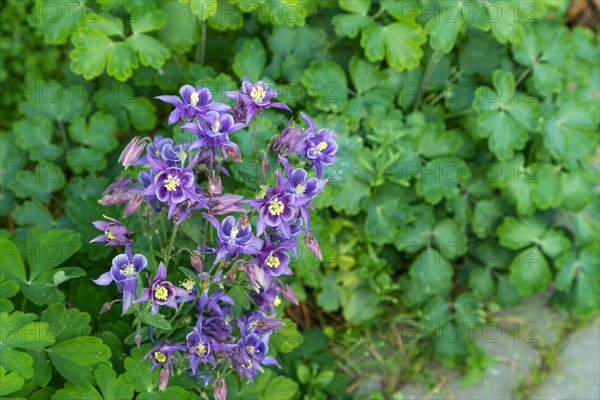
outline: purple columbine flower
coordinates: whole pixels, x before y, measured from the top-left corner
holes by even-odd
[[[240,377],[244,376],[251,381],[255,378],[258,373],[264,371],[262,367],[264,365],[275,365],[279,368],[282,368],[272,356],[267,356],[268,346],[265,340],[254,334],[250,334],[241,338],[237,343],[237,347],[231,357],[233,366],[237,369]]]
[[[324,165],[332,164],[336,161],[337,145],[335,140],[337,136],[335,130],[321,129],[314,135],[310,135],[304,143],[299,149],[315,166],[317,178],[321,177]]]
[[[275,313],[275,307],[282,303],[281,302],[279,295],[280,290],[278,286],[276,281],[272,277],[267,275],[266,277],[267,281],[267,284],[265,288],[260,289],[258,293],[251,293],[250,296],[253,301],[260,309],[271,313]]]
[[[274,317],[268,317],[261,311],[251,311],[245,313],[238,319],[237,324],[242,335],[255,334],[262,338],[269,338],[271,334],[286,325],[282,321]]]
[[[215,263],[231,255],[236,257],[240,254],[245,254],[252,255],[257,253],[263,246],[263,240],[256,237],[252,232],[251,225],[247,223],[244,228],[233,216],[226,217],[221,224],[214,216],[204,213],[203,215],[217,230],[217,240],[219,250],[215,259]]]
[[[228,138],[230,134],[246,127],[246,124],[239,123],[235,123],[233,117],[229,114],[210,111],[196,121],[187,123],[182,126],[182,128],[197,135],[200,138],[192,144],[191,149],[207,146],[215,157],[219,146],[225,158],[229,157],[228,149],[239,149],[237,145]]]
[[[173,344],[169,342],[161,342],[156,345],[145,355],[144,359],[150,359],[152,363],[150,371],[154,371],[157,368],[161,368],[159,380],[159,391],[165,391],[168,384],[169,374],[173,373],[174,355],[175,351],[185,351],[187,347],[177,344]]]
[[[93,225],[104,233],[91,240],[90,243],[95,242],[104,242],[108,246],[127,246],[133,244],[132,240],[127,237],[135,233],[128,229],[124,224],[113,218],[104,215],[102,216],[112,222],[103,221],[101,220],[93,222]]]
[[[278,181],[278,185],[267,190],[265,195],[262,199],[246,201],[251,206],[260,210],[256,223],[257,227],[257,235],[261,235],[267,227],[278,228],[284,238],[291,238],[291,233],[290,222],[295,216],[295,208],[308,204],[311,198],[297,198],[292,194],[287,191],[289,184],[279,170],[276,173]]]
[[[299,303],[292,288],[286,284],[284,284],[281,288],[281,293],[284,298],[289,301],[293,304],[295,305],[299,305]]]
[[[147,265],[147,260],[142,254],[131,255],[129,247],[126,255],[122,254],[113,258],[110,270],[101,275],[96,279],[92,281],[98,285],[105,286],[114,281],[117,285],[119,292],[123,292],[123,305],[122,314],[125,314],[130,305],[132,300],[138,296],[136,292],[138,280],[137,276]]]
[[[124,204],[130,201],[139,187],[135,183],[131,177],[124,176],[117,179],[107,186],[103,193],[102,198],[98,202],[102,205],[106,206],[111,205],[117,205]]]
[[[286,244],[284,242],[280,245],[270,243],[264,247],[256,256],[257,261],[266,275],[274,276],[287,275],[293,275],[292,271],[289,267],[290,258],[287,252]]]
[[[209,111],[214,111],[225,112],[231,108],[223,103],[213,102],[212,97],[212,93],[208,89],[201,86],[194,87],[190,85],[184,85],[180,90],[180,97],[171,95],[165,95],[154,97],[157,99],[175,106],[175,108],[169,115],[168,123],[172,124],[178,121],[182,124],[186,120],[191,121],[194,117],[203,115]]]
[[[159,306],[164,305],[176,309],[177,307],[177,301],[176,297],[184,297],[188,296],[188,292],[184,289],[174,285],[170,282],[166,281],[166,266],[161,262],[158,267],[155,275],[153,279],[148,278],[150,287],[144,289],[144,294],[134,302],[139,303],[150,299],[152,303],[152,313],[155,314],[158,312]]]
[[[176,209],[177,205],[186,200],[193,200],[201,203],[202,199],[196,194],[196,185],[194,175],[191,171],[198,157],[197,154],[185,168],[174,167],[170,167],[165,163],[159,160],[150,161],[151,165],[154,163],[153,169],[160,170],[157,174],[152,183],[140,194],[148,196],[155,195],[157,199],[169,207],[168,217],[171,218]]]
[[[190,363],[193,373],[195,373],[200,362],[212,364],[213,369],[216,365],[211,346],[211,340],[201,332],[201,318],[199,318],[197,326],[186,336],[187,347]]]
[[[293,118],[291,118],[282,132],[278,136],[273,145],[274,151],[284,157],[298,148],[305,142],[310,130],[305,130],[299,127],[293,126]],[[306,114],[302,113],[301,114],[308,124],[307,116],[309,118]],[[310,121],[314,123],[311,118]]]
[[[241,91],[232,91],[226,92],[227,96],[243,104],[243,106],[237,107],[238,114],[240,110],[246,111],[245,119],[245,123],[249,123],[254,117],[257,112],[261,117],[263,108],[277,108],[292,111],[285,103],[279,102],[272,102],[271,100],[277,96],[277,91],[269,87],[267,83],[263,81],[259,81],[255,83],[251,83],[248,77],[244,77]]]

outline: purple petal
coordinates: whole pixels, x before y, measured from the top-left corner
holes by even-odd
[[[97,279],[93,280],[92,280],[95,284],[103,286],[109,285],[113,280],[111,273],[108,271],[98,277]]]

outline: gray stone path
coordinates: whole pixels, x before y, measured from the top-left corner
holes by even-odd
[[[477,343],[485,349],[488,354],[496,356],[496,363],[488,368],[483,379],[474,385],[467,387],[462,386],[461,377],[456,371],[447,370],[443,373],[439,383],[432,389],[416,383],[407,385],[401,389],[402,399],[413,399],[500,400],[517,398],[519,386],[526,382],[531,373],[541,362],[541,350],[558,344],[561,328],[567,319],[567,315],[546,307],[547,295],[539,295],[528,300],[522,306],[504,311],[496,316],[496,320],[504,327],[503,333],[499,340],[490,340],[490,336],[480,334],[477,338]],[[600,400],[600,319],[596,319],[587,326],[572,333],[568,338],[560,351],[555,371],[547,376],[529,398],[533,400]],[[511,334],[509,327],[520,327],[520,333]]]

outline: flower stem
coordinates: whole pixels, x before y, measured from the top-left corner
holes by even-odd
[[[437,65],[443,56],[444,54],[442,51],[438,50],[433,53],[430,59],[420,84],[418,95],[415,106],[415,109],[417,109],[421,106],[424,94],[426,90],[427,85]]]
[[[168,248],[166,249],[165,266],[167,268],[171,257],[171,252],[173,248],[175,239],[179,228],[179,224],[175,224],[173,230]]]
[[[64,124],[62,120],[57,120],[62,139],[65,152],[68,150],[68,144],[67,135]]]
[[[257,145],[257,135],[256,120],[256,116],[253,120],[253,127],[254,147],[255,156],[256,170],[256,186],[258,187],[259,181],[260,183],[259,174],[260,167],[259,164],[259,157]]]
[[[206,22],[204,21],[199,21],[200,28],[201,32],[201,37],[196,49],[196,61],[200,64],[204,64],[205,60],[206,41],[207,37],[207,33]]]
[[[527,77],[532,70],[532,67],[529,67],[523,71],[519,76],[516,81],[515,86],[515,88]]]

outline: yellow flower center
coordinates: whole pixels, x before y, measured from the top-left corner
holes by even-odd
[[[166,288],[165,287],[161,285],[157,285],[155,289],[154,290],[154,297],[160,300],[166,300],[168,296],[168,292]]]
[[[225,320],[225,324],[228,325],[231,319],[232,318],[228,315],[226,315]]]
[[[247,369],[251,368],[253,364],[253,360],[254,359],[250,358],[247,365],[245,364],[241,364],[242,368]]]
[[[159,351],[155,351],[154,353],[154,357],[158,362],[163,363],[167,360],[166,355]]]
[[[283,212],[285,207],[283,203],[276,198],[269,202],[269,206],[268,209],[271,215],[275,215],[279,216]]]
[[[254,353],[255,348],[253,347],[255,346],[248,345],[247,347],[246,345],[246,350],[250,353]]]
[[[215,133],[218,133],[220,129],[221,125],[219,120],[217,118],[214,123],[212,127],[212,131]]]
[[[115,239],[115,235],[110,231],[108,229],[105,233],[106,238],[109,240],[113,240]]]
[[[164,180],[165,185],[163,186],[169,191],[175,191],[178,186],[179,188],[180,183],[180,179],[169,174],[166,180]]]
[[[186,278],[186,279],[180,282],[180,284],[186,291],[190,292],[193,288],[195,284],[193,280],[188,278]]]
[[[297,185],[295,189],[296,194],[301,195],[299,194],[304,194],[304,193],[306,190],[306,185],[303,183],[301,183]]]
[[[203,355],[204,354],[206,350],[206,346],[205,346],[202,344],[198,344],[196,347],[196,351],[197,351],[199,355]]]
[[[322,151],[326,149],[328,146],[328,144],[327,143],[323,141],[324,142],[320,142],[316,147],[316,148],[318,151]]]
[[[263,100],[266,95],[266,91],[263,87],[258,85],[254,87],[251,91],[250,95],[252,99],[256,102],[259,102]]]
[[[232,239],[236,239],[237,235],[239,231],[237,227],[233,226],[235,227],[232,227],[230,234],[230,236]]]
[[[279,258],[271,254],[267,257],[266,261],[266,265],[271,268],[276,268],[280,265],[280,261]]]
[[[191,105],[196,106],[199,100],[199,94],[197,92],[195,92],[190,95]]]
[[[135,267],[130,263],[129,263],[119,272],[123,275],[129,276],[133,276],[135,273]]]
[[[281,298],[280,300],[279,296],[275,296],[277,297],[275,298],[273,303],[275,307],[279,306],[281,303]]]

